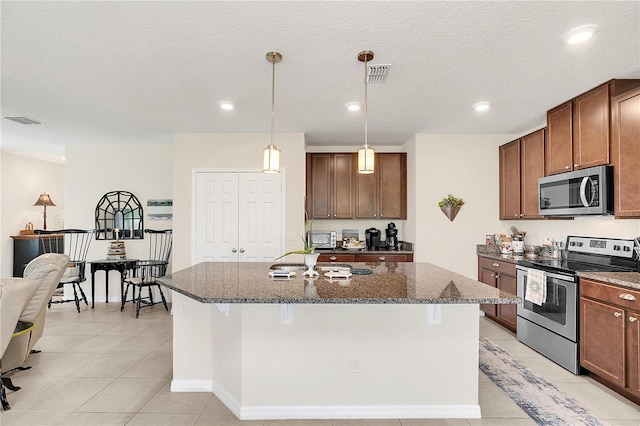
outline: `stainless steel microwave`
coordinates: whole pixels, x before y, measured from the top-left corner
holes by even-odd
[[[307,232],[307,241],[311,243],[309,244],[314,247],[327,249],[332,248],[336,248],[337,242],[337,231],[327,231],[315,230],[311,233]]]
[[[590,168],[544,177],[538,180],[539,206],[539,214],[546,216],[613,215],[613,166],[598,166]]]

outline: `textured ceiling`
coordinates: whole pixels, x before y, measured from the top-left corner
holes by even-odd
[[[416,133],[522,133],[545,124],[545,111],[611,78],[640,78],[640,1],[461,2],[453,1],[346,2],[329,1],[271,2],[232,1],[168,2],[23,2],[1,1],[1,100],[2,116],[24,116],[46,123],[42,126],[24,126],[2,119],[2,149],[27,155],[62,156],[66,144],[168,143],[173,133],[198,132],[270,132],[271,64],[264,59],[267,51],[278,50],[285,58],[276,67],[276,132],[303,132],[309,145],[360,145],[363,139],[364,113],[347,113],[344,103],[364,100],[363,67],[356,54],[365,48],[375,52],[374,64],[391,64],[385,83],[369,85],[369,139],[372,144],[400,144]],[[568,46],[561,41],[566,31],[583,24],[598,24],[599,32],[586,45]],[[470,106],[481,100],[492,101],[493,109],[478,115]],[[238,106],[231,113],[220,110],[216,103],[223,99],[233,100]]]

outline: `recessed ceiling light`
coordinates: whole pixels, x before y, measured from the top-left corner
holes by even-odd
[[[222,110],[232,110],[235,108],[235,104],[233,102],[229,101],[226,101],[222,100],[224,101],[219,101],[218,104]]]
[[[350,102],[345,104],[348,110],[348,111],[355,112],[356,112],[362,109],[362,104],[359,102]]]
[[[484,102],[479,102],[474,104],[473,107],[476,111],[481,112],[487,111],[490,108],[491,104],[490,102],[482,101]]]
[[[563,39],[566,43],[571,45],[581,43],[590,39],[594,35],[598,28],[596,25],[591,24],[587,25],[584,25],[573,29],[564,35]]]

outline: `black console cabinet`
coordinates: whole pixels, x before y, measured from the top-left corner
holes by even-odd
[[[22,277],[25,267],[30,261],[43,253],[43,249],[38,235],[21,235],[17,236],[10,236],[13,240],[13,277]],[[60,244],[58,244],[59,252],[63,254],[63,235],[59,235]]]

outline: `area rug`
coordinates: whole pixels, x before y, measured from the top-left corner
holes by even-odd
[[[531,371],[508,353],[485,338],[481,337],[479,357],[480,361],[480,370],[513,400],[536,424],[553,426],[560,425],[568,425],[575,426],[580,425],[599,426],[604,424],[577,401],[558,389],[551,383]]]

